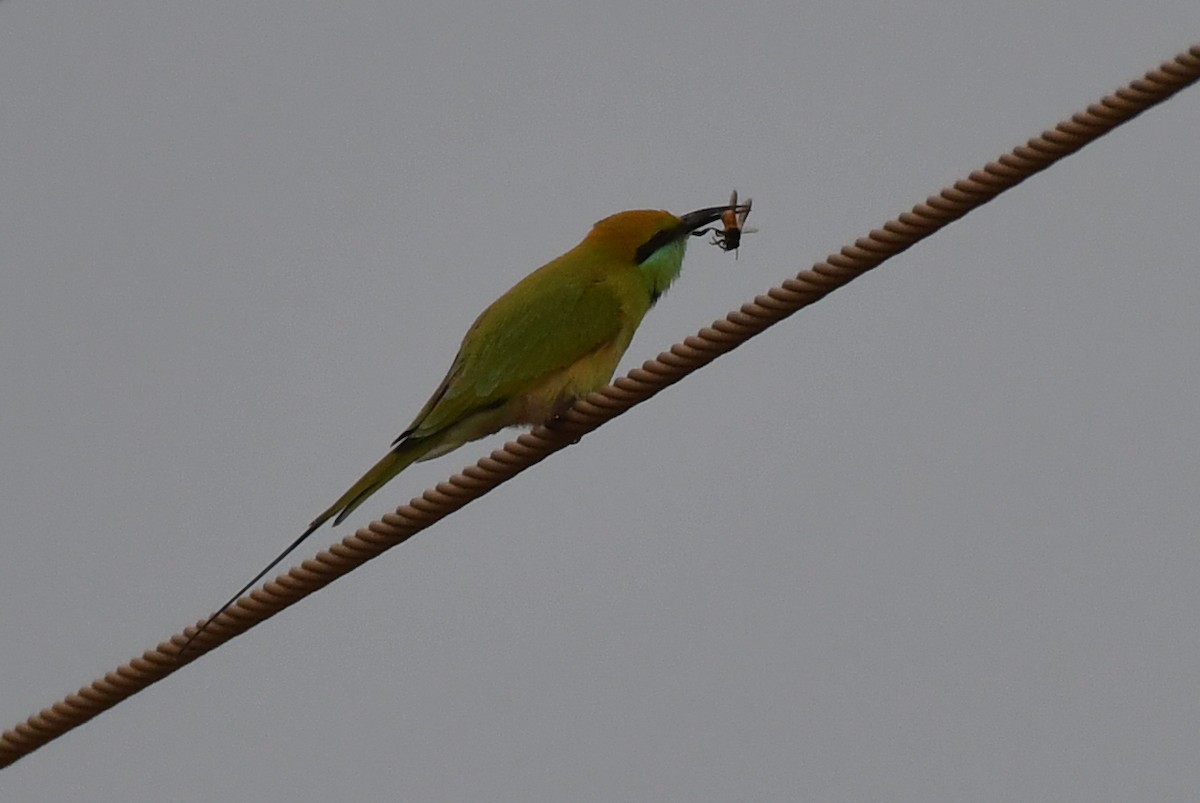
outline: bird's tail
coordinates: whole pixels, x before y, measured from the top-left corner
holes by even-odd
[[[389,452],[370,469],[329,508],[319,515],[310,525],[310,531],[318,528],[328,520],[334,517],[333,526],[341,524],[354,510],[399,473],[413,463],[420,459],[428,449],[428,444],[420,441],[408,441],[402,443]]]
[[[236,602],[307,539],[310,535],[328,520],[336,515],[335,524],[339,524],[357,507],[405,468],[427,454],[432,448],[425,440],[406,440],[396,447],[377,463],[336,502],[313,521],[303,534],[290,545],[201,625],[186,641],[180,651],[180,655],[185,654],[195,638],[205,631],[208,625]]]

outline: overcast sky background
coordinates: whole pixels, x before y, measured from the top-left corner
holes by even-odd
[[[1200,787],[1200,322],[1200,91],[1190,90],[1076,155],[350,576],[0,773],[4,800],[940,800],[1194,800]],[[0,728],[8,728],[213,610],[376,460],[429,396],[477,312],[526,273],[574,245],[596,219],[629,207],[688,211],[724,202],[733,187],[754,198],[757,233],[734,258],[694,242],[680,282],[648,317],[621,365],[631,367],[1200,38],[1200,2],[732,2],[728,3],[24,2],[0,5],[0,508],[6,521],[0,575]],[[347,522],[359,527],[504,442],[499,436],[405,472]],[[321,530],[297,561],[351,530]]]

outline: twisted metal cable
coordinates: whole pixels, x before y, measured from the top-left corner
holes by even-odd
[[[180,648],[197,629],[192,626],[0,735],[0,768],[6,766],[166,676],[436,522],[739,345],[770,326],[818,300],[1109,131],[1200,79],[1200,48],[1199,44],[977,171],[809,269],[775,287],[600,390],[576,402],[561,421],[537,427],[401,507],[248,594],[207,626],[183,655]]]

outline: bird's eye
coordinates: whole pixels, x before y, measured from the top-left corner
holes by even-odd
[[[666,229],[658,232],[636,250],[635,261],[639,265],[643,263],[662,247],[677,239],[678,233],[675,229]]]

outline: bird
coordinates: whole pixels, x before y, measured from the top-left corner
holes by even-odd
[[[340,525],[362,503],[412,463],[432,459],[509,426],[547,423],[564,414],[574,401],[607,384],[645,315],[680,275],[688,238],[729,212],[749,213],[749,203],[738,207],[735,194],[729,205],[705,208],[679,216],[660,210],[641,209],[620,212],[598,221],[578,245],[525,277],[485,309],[468,329],[447,374],[409,426],[393,442],[390,450],[338,499],[311,522],[307,529],[192,634],[180,651],[181,656],[194,639],[328,520]]]

